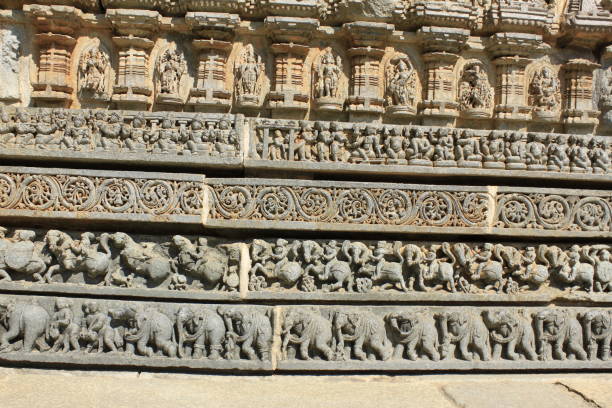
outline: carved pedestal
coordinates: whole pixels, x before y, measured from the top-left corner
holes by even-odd
[[[454,54],[445,52],[431,52],[423,55],[423,59],[426,64],[427,77],[426,75],[425,91],[426,99],[422,101],[421,110],[424,124],[448,125],[453,122],[458,115],[458,104],[455,99],[455,78],[454,67],[457,60],[458,56]]]
[[[599,121],[598,118],[599,112],[594,108],[593,99],[593,72],[595,68],[599,67],[599,64],[582,59],[573,59],[564,65],[564,96],[565,108],[563,112],[563,118],[565,129],[567,133],[578,133],[582,134],[591,133]]]

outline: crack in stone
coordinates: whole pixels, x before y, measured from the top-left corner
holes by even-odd
[[[559,381],[557,381],[553,384],[563,387],[565,389],[569,392],[575,394],[584,400],[590,407],[595,408],[606,408],[602,405],[597,403],[597,402],[590,398],[586,396],[586,395],[575,388],[568,385]]]

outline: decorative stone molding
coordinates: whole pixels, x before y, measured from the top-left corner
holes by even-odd
[[[116,172],[76,170],[38,169],[23,167],[3,167],[0,176],[0,219],[37,218],[51,220],[76,220],[87,214],[90,222],[101,221],[134,221],[155,222],[198,223],[202,209],[203,191],[202,176],[164,174],[160,173]]]
[[[563,229],[564,236],[587,237],[607,237],[611,228],[610,194],[606,191],[592,191],[506,187],[446,186],[387,184],[372,185],[365,183],[341,182],[315,182],[262,179],[254,180],[232,179],[207,179],[210,208],[206,224],[211,227],[269,229],[289,229],[302,230],[311,228],[313,224],[331,231],[347,231],[431,233],[433,227],[439,234],[454,233],[482,234],[487,233],[522,236],[531,235],[536,231],[539,236],[553,236]]]

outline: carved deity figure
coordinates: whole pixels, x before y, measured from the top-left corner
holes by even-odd
[[[159,85],[159,93],[174,96],[178,96],[181,79],[187,70],[186,62],[184,56],[176,50],[172,50],[168,49],[162,54],[158,60],[157,65],[157,69]]]
[[[408,58],[405,57],[392,60],[387,73],[388,77],[388,84],[387,88],[388,96],[387,101],[390,106],[414,106],[416,102],[416,84],[417,76],[413,67]]]
[[[543,111],[554,111],[558,109],[560,102],[560,87],[558,79],[550,67],[544,67],[537,71],[534,75],[529,88],[532,104],[536,110]]]
[[[257,100],[258,86],[259,80],[263,70],[263,65],[260,56],[255,54],[254,47],[249,43],[244,49],[239,63],[236,67],[236,92],[239,97],[254,98],[255,102]]]
[[[315,90],[315,98],[338,98],[338,91],[340,75],[342,71],[342,62],[340,56],[334,56],[331,48],[327,48],[320,57],[320,61],[315,68],[316,77]]]
[[[79,92],[98,98],[100,97],[107,96],[108,90],[107,76],[110,63],[108,55],[96,47],[89,49],[82,54],[79,62],[78,77],[78,82]]]
[[[493,97],[487,74],[482,64],[478,63],[471,63],[466,66],[460,79],[459,96],[460,105],[462,110],[483,109],[488,109],[491,105]]]

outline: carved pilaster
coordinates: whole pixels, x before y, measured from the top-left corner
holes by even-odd
[[[37,105],[50,106],[69,106],[73,89],[71,83],[71,59],[76,40],[74,36],[76,30],[80,25],[82,13],[79,9],[68,6],[25,5],[24,10],[25,14],[30,18],[37,31],[34,40],[39,49],[38,73],[36,82],[32,84],[33,89],[32,97]]]
[[[531,109],[526,103],[525,78],[525,68],[529,63],[531,59],[515,56],[513,57],[502,57],[496,58],[493,62],[496,67],[496,88],[495,93],[496,97],[495,116],[498,122],[521,121],[528,120]]]
[[[239,15],[233,14],[221,13],[189,12],[184,19],[201,38],[193,40],[192,45],[198,52],[198,67],[195,87],[190,90],[188,104],[193,106],[196,111],[206,108],[226,111],[231,104],[231,92],[226,85],[227,59],[232,47],[233,31],[240,21]]]
[[[602,113],[602,117],[601,126],[603,131],[609,134],[612,130],[612,45],[608,45],[604,50],[601,57],[602,69],[599,86],[601,96],[600,97],[600,106]]]
[[[383,71],[380,66],[386,39],[392,33],[394,26],[389,24],[379,23],[355,22],[357,23],[348,23],[343,26],[350,38],[352,47],[348,51],[351,61],[351,73],[350,90],[348,100],[348,110],[353,114],[381,114],[384,109],[384,98],[382,97]]]
[[[564,84],[563,88],[564,96],[564,109],[563,114],[565,129],[566,133],[589,133],[593,132],[594,128],[598,123],[598,116],[599,112],[594,108],[593,97],[593,71],[601,65],[584,59],[572,59],[563,66],[564,74]]]
[[[106,14],[118,35],[112,38],[119,51],[118,66],[116,78],[116,84],[113,89],[114,93],[112,99],[120,108],[133,109],[146,109],[150,103],[149,98],[152,93],[151,80],[148,73],[150,52],[155,42],[150,39],[156,30],[161,18],[158,12],[143,10],[109,9]]]
[[[293,112],[299,115],[308,110],[309,96],[308,84],[305,80],[305,73],[304,62],[309,50],[308,42],[314,30],[318,28],[319,23],[316,19],[302,18],[276,17],[266,17],[265,24],[273,42],[270,49],[274,56],[274,72],[273,87],[269,94],[268,101],[273,116],[278,112]]]
[[[423,43],[423,59],[426,65],[425,98],[421,106],[421,112],[423,116],[423,123],[427,125],[452,125],[458,114],[459,105],[456,100],[456,76],[454,70],[458,57],[458,53],[469,37],[469,30],[435,27],[422,27],[417,34]]]

